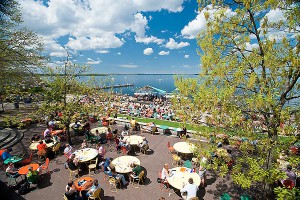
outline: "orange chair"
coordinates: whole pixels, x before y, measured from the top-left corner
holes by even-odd
[[[22,161],[22,165],[27,165],[31,163],[32,161],[33,153],[30,153],[30,154],[29,158],[27,158],[23,160]]]
[[[49,158],[46,158],[45,165],[42,165],[41,168],[42,170],[46,170],[48,174],[49,172],[49,162],[50,162]]]
[[[175,151],[174,147],[170,145],[170,142],[168,142],[167,145],[168,148],[170,153],[174,153]]]

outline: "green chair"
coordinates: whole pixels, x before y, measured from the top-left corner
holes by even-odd
[[[186,160],[183,165],[184,167],[192,169],[193,167],[192,166],[192,162],[190,160]]]
[[[247,194],[245,194],[241,196],[240,200],[252,200],[252,198]]]
[[[220,196],[220,200],[231,200],[231,198],[229,194],[227,193],[223,193],[221,197]]]

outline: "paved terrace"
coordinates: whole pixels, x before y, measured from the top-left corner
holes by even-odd
[[[145,136],[148,140],[151,151],[148,152],[148,155],[138,154],[137,156],[141,162],[141,166],[145,168],[147,177],[144,184],[138,189],[134,188],[130,185],[125,188],[121,189],[117,192],[109,192],[109,184],[107,180],[103,180],[104,175],[103,172],[96,174],[93,173],[92,177],[98,179],[100,184],[104,191],[101,195],[101,200],[132,200],[136,199],[151,200],[157,200],[161,197],[165,197],[166,200],[181,199],[180,194],[173,194],[169,197],[168,192],[161,191],[157,182],[158,173],[160,172],[164,163],[168,163],[171,167],[172,159],[171,155],[168,151],[167,142],[170,141],[172,145],[181,140],[175,136],[175,134],[168,136],[162,134],[154,135],[138,132],[133,133]],[[4,182],[8,182],[2,167],[0,175],[1,184],[0,189],[1,199],[15,200],[22,199],[39,200],[43,199],[48,200],[61,200],[66,185],[69,179],[69,170],[64,168],[65,157],[61,155],[50,161],[49,169],[51,174],[45,174],[39,188],[35,188],[34,184],[32,191],[27,194],[22,196],[16,193],[18,191],[9,191]],[[229,178],[218,178],[213,172],[207,172],[207,187],[199,189],[198,195],[199,199],[218,199],[222,193],[227,192],[235,199],[239,199],[239,196],[235,196],[236,193],[242,194],[242,191],[233,185]],[[14,145],[12,154],[16,154],[20,153],[25,154],[29,154],[29,146],[32,135],[36,133],[41,134],[46,127],[44,124],[36,124],[24,131],[24,137],[15,147]],[[115,158],[122,155],[115,152],[107,152],[106,157],[110,157]],[[119,132],[121,131],[124,125],[121,121],[112,128],[118,128]],[[72,146],[78,148],[84,137],[80,136],[77,143]],[[81,176],[88,175],[88,171],[84,171],[80,173]],[[97,127],[97,122],[90,127],[92,128]],[[37,162],[36,154],[33,162]]]

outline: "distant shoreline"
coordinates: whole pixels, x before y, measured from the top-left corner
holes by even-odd
[[[169,73],[165,74],[164,73],[162,74],[157,74],[147,73],[143,74],[139,73],[117,73],[113,74],[80,74],[75,76],[106,76],[121,75],[199,75],[197,74],[170,74],[172,73],[168,74]],[[35,75],[46,76],[50,76],[53,74],[37,74]],[[55,74],[58,76],[64,76],[64,74]]]

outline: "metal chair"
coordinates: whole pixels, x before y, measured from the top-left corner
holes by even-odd
[[[61,145],[62,144],[58,143],[52,148],[53,153],[54,151],[55,156],[57,156],[57,151],[60,155],[60,149]]]
[[[69,169],[70,174],[69,175],[71,181],[74,174],[76,179],[76,176],[79,176],[79,169],[73,170]]]
[[[118,190],[117,185],[117,181],[114,177],[110,176],[108,180],[110,185],[109,190],[112,192],[117,192]]]
[[[92,175],[90,174],[92,170],[96,170],[98,160],[98,156],[96,159],[91,161],[90,164],[89,166],[88,164],[89,171],[89,175]]]
[[[100,188],[96,189],[93,193],[93,194],[88,197],[88,200],[93,199],[97,199],[101,200],[100,195],[102,188]]]
[[[135,188],[139,188],[141,187],[140,183],[144,183],[144,173],[146,172],[142,171],[141,172],[138,176],[132,176],[132,186]]]

